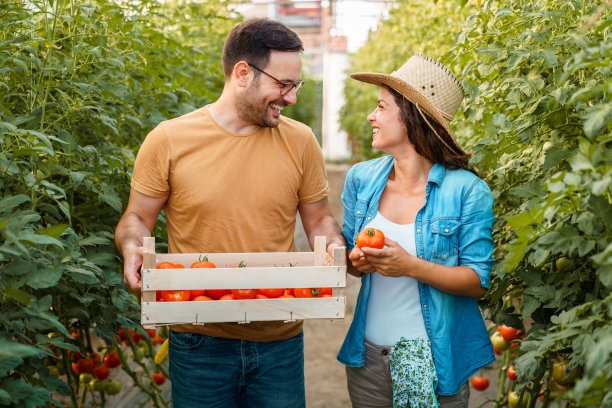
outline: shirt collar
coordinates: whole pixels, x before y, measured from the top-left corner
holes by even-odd
[[[440,185],[445,177],[446,169],[442,164],[438,163],[434,163],[434,164],[429,173],[428,178],[428,184],[430,183],[434,183],[438,185]]]

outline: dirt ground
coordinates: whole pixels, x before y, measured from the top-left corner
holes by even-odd
[[[335,359],[352,319],[354,307],[360,284],[360,280],[349,275],[345,292],[347,299],[347,307],[345,319],[341,320],[306,320],[304,324],[305,346],[305,364],[306,400],[308,408],[342,408],[351,406],[346,386],[346,379],[344,366]],[[348,166],[344,165],[328,164],[328,177],[330,185],[329,201],[333,216],[341,226],[343,208],[340,199]],[[486,401],[490,398],[495,398],[496,390],[495,378],[497,372],[494,364],[485,370],[485,375],[492,381],[488,388],[483,392],[471,390],[469,407],[493,407],[492,403]],[[296,229],[296,244],[299,251],[310,251],[309,247],[298,216],[298,225]]]

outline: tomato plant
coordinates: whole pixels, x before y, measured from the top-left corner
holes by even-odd
[[[384,247],[384,240],[385,238],[383,232],[377,229],[371,228],[366,228],[359,232],[356,238],[356,246],[360,248],[367,247],[380,249]]]

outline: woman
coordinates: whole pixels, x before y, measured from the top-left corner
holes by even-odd
[[[493,197],[489,188],[468,166],[469,156],[457,145],[448,126],[463,99],[464,91],[458,80],[440,63],[417,53],[393,74],[367,73],[351,74],[352,79],[381,86],[376,109],[367,118],[373,129],[373,147],[386,152],[387,156],[355,165],[348,173],[342,197],[344,208],[343,232],[350,248],[355,245],[357,234],[366,227],[381,230],[385,235],[385,249],[353,247],[349,253],[349,273],[363,277],[354,318],[338,357],[346,367],[348,389],[354,407],[467,407],[469,395],[468,379],[478,370],[494,361],[493,349],[476,300],[488,289],[492,260]]]

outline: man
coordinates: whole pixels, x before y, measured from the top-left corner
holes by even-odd
[[[323,157],[312,131],[302,123],[280,116],[284,107],[296,103],[300,81],[302,42],[296,34],[281,23],[267,19],[251,19],[237,26],[229,33],[224,46],[223,59],[225,82],[223,92],[217,101],[184,116],[163,122],[148,135],[139,152],[134,169],[128,206],[114,233],[116,245],[124,259],[124,281],[134,290],[141,291],[142,237],[150,235],[161,209],[165,207],[170,253],[255,252],[283,252],[296,250],[293,238],[297,210],[300,214],[305,231],[312,247],[316,235],[326,235],[330,254],[334,247],[346,245],[340,229],[331,215],[327,201],[328,188]],[[242,325],[231,323],[171,326],[170,335],[170,372],[174,407],[305,407],[302,323],[255,322]]]

